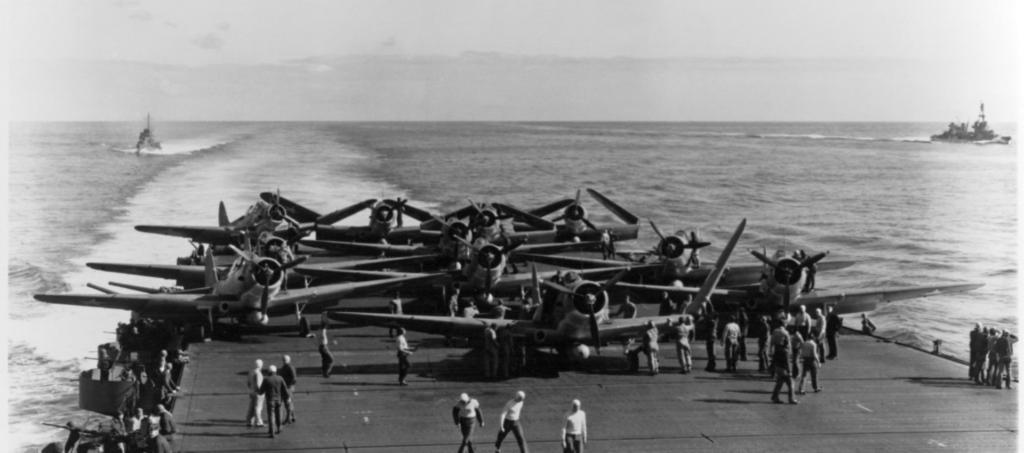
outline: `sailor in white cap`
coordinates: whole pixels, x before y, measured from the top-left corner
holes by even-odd
[[[460,427],[463,438],[458,452],[462,453],[468,445],[470,452],[475,452],[472,440],[472,435],[477,423],[482,427],[484,426],[483,417],[479,407],[479,402],[475,399],[471,399],[468,394],[462,393],[452,412],[455,425]]]
[[[500,452],[501,444],[510,431],[514,434],[518,444],[520,452],[524,453],[528,453],[528,449],[526,441],[524,437],[522,427],[519,421],[525,396],[524,391],[518,391],[513,398],[507,402],[503,409],[499,419],[499,431],[495,445],[496,451]]]

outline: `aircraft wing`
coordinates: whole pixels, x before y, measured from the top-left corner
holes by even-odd
[[[213,295],[204,295],[161,293],[159,294],[108,294],[98,295],[76,294],[38,294],[33,297],[42,302],[56,304],[138,311],[142,316],[159,318],[178,317],[189,317],[205,315],[204,311],[217,307],[221,303],[225,301],[224,297]]]
[[[492,319],[436,316],[395,315],[331,311],[327,316],[333,320],[348,323],[393,328],[401,327],[410,331],[441,335],[450,335],[465,337],[482,336],[483,331],[489,324],[495,324],[499,327],[511,325],[517,322],[516,320],[502,319]]]
[[[668,285],[652,285],[618,282],[613,289],[625,289],[636,292],[648,294],[652,297],[645,299],[646,300],[661,302],[653,296],[659,296],[663,291],[672,294],[696,296],[700,288]],[[728,289],[716,289],[710,293],[713,301],[725,300],[730,301],[737,301],[748,300],[761,297],[758,291],[751,292],[746,290]]]
[[[145,265],[113,263],[95,263],[91,262],[85,264],[90,268],[103,271],[126,274],[181,281],[184,280],[193,280],[201,282],[205,279],[205,269],[203,266],[181,265]]]
[[[927,286],[857,289],[841,290],[815,290],[797,299],[792,305],[806,305],[810,311],[816,308],[823,308],[827,305],[835,305],[835,314],[846,314],[873,311],[879,303],[950,294],[970,291],[984,286],[984,284],[950,284]]]
[[[588,188],[587,192],[601,204],[610,211],[626,223],[632,225],[639,225],[640,219],[636,216],[610,200],[595,190]]]
[[[200,243],[222,245],[234,243],[234,238],[238,233],[233,229],[225,227],[172,226],[150,225],[139,225],[134,228],[138,231],[148,233],[187,238],[194,242]]]
[[[403,206],[404,214],[415,219],[420,222],[425,222],[429,221],[433,219],[433,215],[428,212],[410,205],[408,203]],[[396,204],[394,200],[384,200],[384,203],[394,208]]]
[[[656,268],[659,269],[663,267],[661,263],[641,264],[619,261],[611,261],[598,259],[557,255],[548,255],[532,253],[532,249],[521,251],[525,246],[516,250],[517,255],[527,261],[532,261],[544,264],[554,265],[569,268],[600,268],[619,263],[624,263],[624,265],[633,264],[635,269],[640,269],[646,267]]]
[[[409,274],[408,276],[366,281],[325,285],[299,289],[292,289],[278,293],[269,303],[269,312],[276,315],[294,312],[292,307],[296,304],[304,304],[321,309],[332,306],[341,298],[372,294],[386,291],[399,290],[405,286],[426,284],[434,280],[447,278],[447,274]]]
[[[574,198],[566,198],[526,212],[537,217],[544,217],[569,206],[576,202]]]
[[[581,242],[572,242],[545,244],[525,244],[515,249],[515,254],[524,253],[530,253],[530,256],[566,252],[570,251],[593,250],[599,249],[601,245],[600,241],[583,241]],[[603,267],[608,267],[609,262],[604,262]]]
[[[300,268],[309,269],[323,270],[336,269],[379,270],[430,262],[435,260],[437,256],[429,255],[414,255],[414,256],[390,258],[381,258],[365,260],[355,260],[337,261],[314,263],[304,263]]]
[[[306,222],[311,222],[315,220],[319,225],[330,225],[349,217],[363,210],[371,208],[376,203],[377,199],[369,199],[362,202],[337,210]]]
[[[306,246],[319,248],[334,251],[338,251],[361,254],[376,255],[383,253],[391,255],[404,256],[434,254],[430,250],[420,246],[396,245],[386,244],[355,242],[327,241],[318,240],[300,240],[299,243]]]
[[[556,229],[556,224],[547,220],[541,218],[520,210],[507,204],[495,203],[495,206],[499,207],[502,211],[513,214],[515,219],[521,221],[538,230],[552,230]]]
[[[427,275],[442,275],[437,273],[432,274],[365,270],[341,269],[319,269],[301,266],[295,268],[296,273],[309,277],[333,280],[360,281],[391,278]]]

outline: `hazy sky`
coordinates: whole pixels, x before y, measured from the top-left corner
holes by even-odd
[[[1000,0],[947,3],[931,1],[718,1],[714,2],[538,1],[59,1],[17,0],[8,2],[11,118],[34,120],[131,120],[147,110],[164,119],[234,120],[459,120],[775,120],[946,121],[972,114],[982,99],[994,121],[1016,120],[1021,2]]]

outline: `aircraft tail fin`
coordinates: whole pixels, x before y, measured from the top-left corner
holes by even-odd
[[[205,286],[212,287],[218,282],[216,271],[214,264],[213,251],[212,253],[213,246],[206,249],[206,254],[204,258],[205,264]]]
[[[219,206],[219,226],[224,227],[230,225],[230,221],[226,211],[226,208],[222,200]]]
[[[634,225],[639,224],[640,220],[638,217],[620,206],[593,189],[588,188],[587,191],[597,201],[627,224]]]

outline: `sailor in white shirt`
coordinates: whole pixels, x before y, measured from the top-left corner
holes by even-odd
[[[583,453],[586,440],[586,417],[584,412],[580,408],[581,404],[579,400],[573,400],[571,410],[565,414],[562,435],[562,442],[563,450],[567,452],[578,453]]]
[[[522,427],[519,421],[525,395],[524,391],[518,391],[513,399],[509,400],[504,407],[500,416],[499,431],[495,446],[496,450],[500,453],[500,448],[503,441],[510,431],[515,435],[521,453],[528,453],[528,449],[526,441],[523,435]]]
[[[255,368],[248,373],[248,378],[247,383],[249,390],[250,403],[247,415],[247,426],[264,426],[261,413],[262,409],[264,396],[260,394],[260,390],[263,380],[262,368],[263,364],[262,360],[255,360]]]

